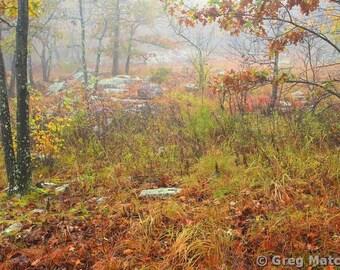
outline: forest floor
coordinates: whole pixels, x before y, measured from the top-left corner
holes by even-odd
[[[183,91],[166,92],[165,96],[149,103],[156,109],[146,113],[127,113],[123,106],[115,106],[115,111],[100,109],[96,114],[74,85],[75,90],[63,95],[47,96],[36,93],[32,94],[32,116],[34,167],[34,187],[31,193],[21,198],[17,197],[8,198],[5,192],[6,183],[3,160],[0,160],[0,221],[0,269],[217,269],[296,269],[298,264],[278,266],[271,258],[303,258],[305,269],[337,269],[329,262],[324,265],[309,265],[309,256],[339,257],[340,244],[339,233],[340,216],[339,207],[339,162],[338,111],[322,110],[314,115],[298,112],[282,115],[267,116],[253,112],[243,116],[227,114],[219,110],[216,100],[210,96],[203,97]],[[165,197],[146,197],[139,195],[143,189],[174,187],[182,189],[179,194]],[[268,261],[265,267],[258,264],[258,256],[264,256]],[[106,108],[112,108],[112,104],[100,104]],[[54,183],[47,187],[41,183]]]

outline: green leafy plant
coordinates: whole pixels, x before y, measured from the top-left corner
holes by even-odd
[[[150,80],[155,83],[166,83],[169,81],[169,77],[171,73],[171,69],[169,68],[163,67],[159,67],[161,68],[153,69],[151,71],[151,76]]]

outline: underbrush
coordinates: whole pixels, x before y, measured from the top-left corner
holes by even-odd
[[[259,114],[229,115],[219,109],[209,100],[202,101],[193,94],[176,93],[166,100],[154,104],[141,112],[128,112],[123,108],[95,113],[84,106],[66,116],[70,119],[60,132],[63,144],[55,153],[55,162],[49,167],[37,164],[34,173],[36,179],[71,183],[70,188],[61,193],[34,191],[39,200],[30,197],[24,198],[19,205],[17,198],[2,199],[0,219],[5,227],[18,220],[24,223],[24,229],[15,236],[1,236],[0,255],[1,269],[12,269],[16,258],[23,256],[35,267],[69,267],[75,269],[156,269],[260,269],[256,264],[257,256],[303,257],[307,263],[309,255],[319,255],[325,257],[339,255],[339,160],[338,113],[334,111],[322,111],[313,114],[298,112],[287,115],[264,116]],[[181,187],[181,193],[171,198],[145,198],[139,196],[140,190],[158,187]],[[31,214],[34,208],[46,208],[47,201],[52,202],[49,210],[43,214]],[[270,265],[265,269],[277,269]]]

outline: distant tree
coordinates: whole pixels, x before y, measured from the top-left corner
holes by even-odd
[[[80,44],[81,52],[82,70],[84,78],[84,81],[85,85],[88,85],[88,71],[87,67],[86,50],[86,38],[85,27],[84,8],[84,1],[82,0],[78,0],[79,8],[79,14],[81,30],[81,46]]]
[[[119,74],[119,67],[120,47],[120,37],[121,17],[122,9],[121,5],[120,0],[114,0],[115,2],[114,10],[113,29],[113,56],[112,71],[112,75],[115,76]]]
[[[39,50],[32,42],[32,46],[36,53],[40,58],[41,62],[41,66],[42,78],[44,82],[48,82],[49,80],[51,69],[52,57],[53,49],[52,45],[53,43],[53,39],[52,34],[50,29],[46,29],[48,30],[42,32],[38,34],[36,38],[39,42],[41,45],[41,53]],[[30,64],[31,62],[33,60],[30,60]],[[31,52],[29,55],[30,55],[31,58]]]
[[[58,7],[62,0],[51,0],[53,1],[44,2],[41,6],[41,11],[42,15],[38,18],[32,21],[30,28],[29,35],[29,53],[28,57],[29,79],[31,85],[33,85],[34,80],[33,78],[32,51],[36,52],[40,59],[42,76],[43,81],[47,82],[49,81],[52,65],[52,58],[54,50],[55,50],[56,40],[59,34],[55,27],[54,27],[52,23],[57,17],[56,15]]]
[[[177,21],[171,20],[170,24],[174,30],[175,34],[182,38],[182,39],[191,49],[191,53],[189,53],[189,57],[192,65],[195,71],[195,75],[194,78],[198,85],[198,91],[203,92],[206,86],[207,77],[209,73],[211,68],[208,64],[208,61],[213,53],[214,53],[219,43],[216,38],[215,29],[212,27],[202,27],[198,26],[195,28],[191,28],[184,25],[179,25]]]
[[[279,21],[291,26],[282,34],[280,39],[271,40],[271,49],[283,50],[286,44],[296,44],[302,41],[305,31],[323,40],[340,53],[340,49],[334,40],[335,29],[330,32],[319,27],[315,29],[312,24],[306,24],[306,20],[311,13],[321,8],[321,3],[319,0],[307,1],[285,0],[287,1],[269,0],[260,1],[254,0],[226,1],[223,0],[211,1],[202,8],[191,8],[184,4],[183,0],[165,0],[168,9],[171,14],[175,14],[176,10],[180,10],[181,14],[180,20],[184,23],[192,25],[197,21],[205,25],[206,24],[214,21],[218,23],[220,27],[236,35],[243,31],[245,31],[259,36],[263,36],[267,35],[267,31],[264,26],[266,21]],[[330,16],[333,21],[338,19],[338,11],[335,7],[331,12]],[[339,1],[335,0],[328,0],[327,2],[331,4],[339,5]],[[294,8],[295,12],[291,12]]]
[[[294,78],[286,80],[293,86],[302,84],[306,86],[308,98],[312,107],[311,106],[313,112],[321,102],[326,99],[333,96],[340,98],[340,94],[337,83],[340,83],[340,78],[336,71],[339,68],[340,64],[336,55],[330,50],[330,46],[325,42],[320,42],[319,38],[309,34],[304,37],[304,42],[300,44],[298,51],[293,55],[300,60],[297,64],[298,73],[297,71]]]
[[[268,48],[270,40],[274,40],[279,39],[283,31],[283,22],[267,22],[266,26],[268,35],[263,37],[254,35],[244,34],[240,37],[235,37],[228,45],[228,58],[234,57],[244,70],[255,68],[270,69],[270,81],[272,90],[270,103],[268,105],[268,112],[273,111],[277,104],[279,96],[279,83],[280,73],[282,70],[280,67],[280,59],[281,51],[275,51],[272,53],[268,53]]]
[[[147,27],[151,28],[154,26],[155,22],[160,16],[160,7],[156,1],[146,0],[134,0],[126,12],[124,23],[125,27],[126,26],[128,34],[126,50],[125,75],[130,73],[130,64],[132,57],[137,53],[134,53],[134,44],[137,42],[144,43],[148,40],[153,42],[153,45],[163,47],[160,37],[154,35],[151,37],[142,36],[136,37],[139,29],[143,27]]]
[[[223,29],[234,35],[238,35],[241,32],[249,33],[261,37],[268,36],[268,27],[266,27],[266,22],[278,22],[283,24],[283,32],[277,37],[269,39],[269,52],[272,57],[276,57],[277,53],[284,51],[287,46],[291,44],[296,45],[303,43],[306,35],[311,35],[326,43],[339,55],[340,51],[337,41],[338,32],[337,28],[339,17],[338,13],[339,1],[335,0],[323,1],[322,5],[320,0],[310,1],[302,1],[288,0],[284,1],[272,0],[265,0],[261,1],[253,0],[227,1],[222,0],[210,1],[205,5],[192,7],[187,5],[181,0],[163,0],[166,4],[167,9],[172,15],[177,14],[181,23],[188,26],[194,26],[197,22],[205,25],[209,23],[215,22]],[[334,85],[339,82],[339,78],[330,78],[327,82],[317,83],[318,88],[339,98],[340,94]],[[288,75],[284,82],[311,84],[312,83],[301,80],[291,80]],[[324,19],[322,22],[315,20],[319,17]]]
[[[108,25],[108,21],[106,17],[105,18],[104,16],[103,21],[102,29],[98,37],[98,43],[96,55],[96,59],[95,72],[94,77],[95,75],[94,91],[96,91],[98,86],[99,71],[100,67],[101,57],[103,45],[103,40],[107,31]]]

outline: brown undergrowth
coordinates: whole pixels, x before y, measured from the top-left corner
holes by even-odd
[[[0,232],[18,221],[23,225],[17,233],[0,235],[0,269],[214,269],[297,269],[292,266],[278,268],[270,263],[264,268],[256,266],[256,258],[262,254],[269,259],[276,254],[283,258],[302,257],[308,262],[308,255],[339,256],[339,164],[337,131],[336,112],[324,111],[314,115],[298,112],[286,116],[249,114],[243,116],[229,115],[216,109],[213,100],[206,98],[202,104],[201,97],[179,91],[167,94],[164,98],[151,102],[151,109],[140,113],[127,113],[124,108],[110,104],[102,105],[117,109],[95,115],[83,101],[74,98],[75,93],[69,95],[67,101],[51,107],[43,123],[36,122],[37,127],[46,131],[46,124],[58,115],[60,126],[45,135],[61,137],[58,147],[42,148],[53,152],[53,162],[45,164],[35,161],[34,177],[35,183],[43,181],[70,185],[64,191],[58,192],[53,188],[36,188],[24,198],[9,198],[1,192]],[[156,198],[139,197],[141,190],[161,187],[180,187],[183,191],[174,197]],[[40,152],[38,142],[34,141],[34,152]],[[56,104],[57,97],[50,97],[51,103]],[[1,186],[5,188],[5,179],[1,179]],[[336,269],[329,265],[323,269]],[[38,98],[33,102],[43,102]]]

